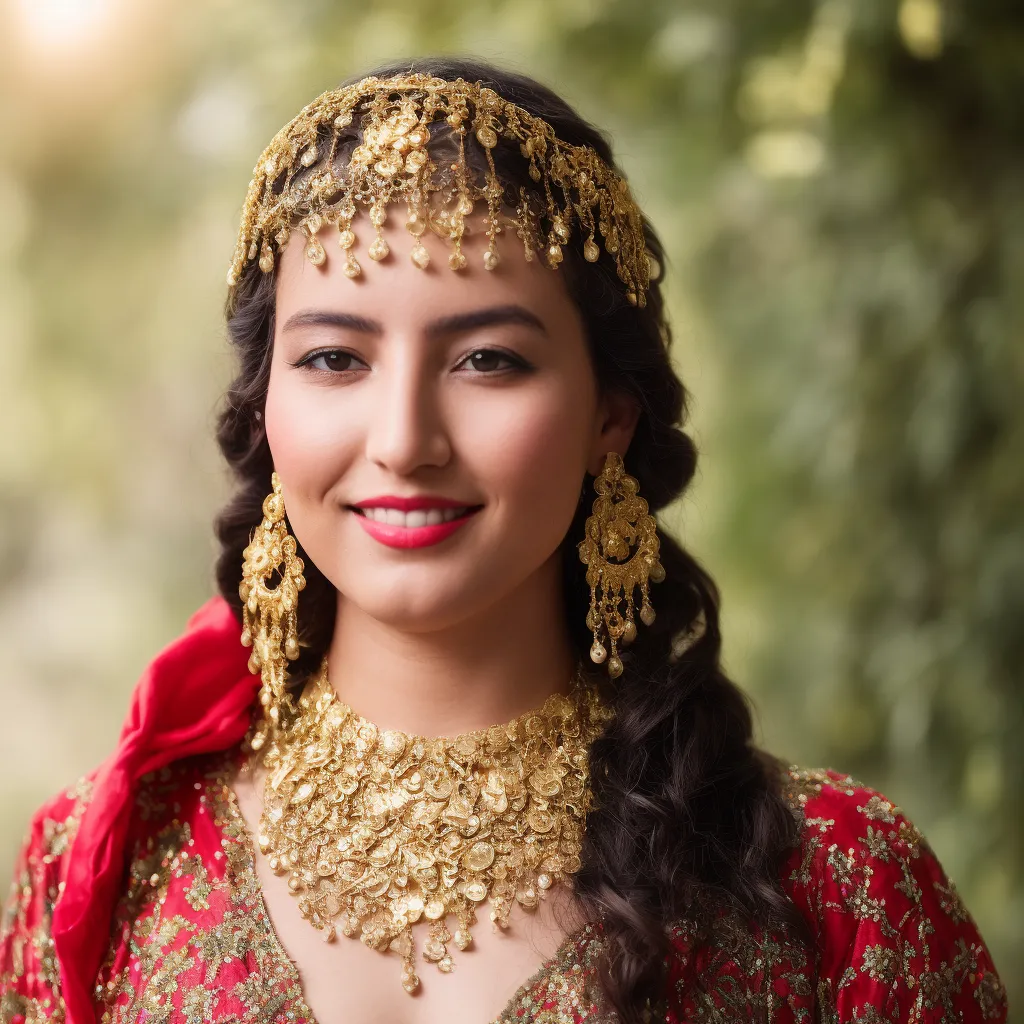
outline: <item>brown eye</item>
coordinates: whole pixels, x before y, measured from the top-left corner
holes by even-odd
[[[341,350],[327,350],[312,355],[299,364],[323,372],[341,372],[357,368],[356,364],[362,365],[361,361],[351,353]]]
[[[476,372],[487,373],[512,367],[518,367],[522,365],[506,353],[491,349],[482,349],[471,353],[463,363]]]

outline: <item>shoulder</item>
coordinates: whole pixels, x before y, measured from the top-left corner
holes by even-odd
[[[912,1015],[924,1021],[1006,1019],[1005,992],[973,919],[922,833],[895,803],[879,792],[838,771],[789,768],[783,773],[782,792],[798,826],[798,841],[782,867],[782,884],[807,923],[817,946],[820,999],[835,1008],[839,1019],[890,1020]]]
[[[98,768],[46,801],[33,814],[20,849],[0,924],[0,1021],[47,1021],[64,1016],[59,969],[52,942],[52,917],[67,876],[68,856],[84,815],[91,802],[98,775]],[[231,750],[182,760],[143,776],[135,786],[124,853],[127,870],[125,896],[142,889],[171,853],[180,851],[192,837],[193,822],[205,816],[199,811],[210,779],[226,779],[237,754]]]
[[[92,795],[94,773],[90,773],[45,802],[33,815],[19,853],[0,925],[0,1020],[47,1020],[63,1013],[59,973],[50,935],[53,909],[64,887],[66,855],[77,833],[79,824]]]

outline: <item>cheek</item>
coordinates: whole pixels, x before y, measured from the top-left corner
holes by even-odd
[[[281,475],[286,491],[294,495],[293,501],[317,496],[337,478],[339,468],[350,457],[345,440],[353,435],[344,403],[330,400],[330,389],[311,387],[298,379],[299,374],[288,372],[277,373],[274,367],[269,381],[265,411],[265,429],[275,468]]]
[[[519,513],[533,511],[558,520],[563,512],[571,518],[586,465],[590,438],[593,400],[581,390],[554,385],[534,388],[519,396],[517,401],[481,403],[475,415],[466,416],[463,432],[467,442],[463,449],[474,464],[474,472],[489,488],[500,503]]]

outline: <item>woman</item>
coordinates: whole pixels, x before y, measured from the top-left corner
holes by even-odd
[[[3,924],[0,1018],[6,1021],[457,1021],[1005,1020],[1005,995],[975,925],[920,834],[889,800],[837,772],[788,769],[753,747],[747,703],[722,671],[715,584],[650,515],[678,496],[695,473],[695,446],[681,429],[686,395],[670,364],[660,280],[663,250],[615,168],[607,141],[557,97],[532,81],[473,61],[426,59],[354,80],[310,103],[271,143],[255,168],[229,279],[228,328],[242,365],[221,413],[219,440],[240,487],[219,518],[219,590],[141,679],[117,750],[103,766],[36,814]]]

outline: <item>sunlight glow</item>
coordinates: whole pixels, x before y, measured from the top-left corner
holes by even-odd
[[[66,52],[84,47],[95,41],[110,25],[120,0],[17,0],[16,9],[26,43],[37,49]]]

